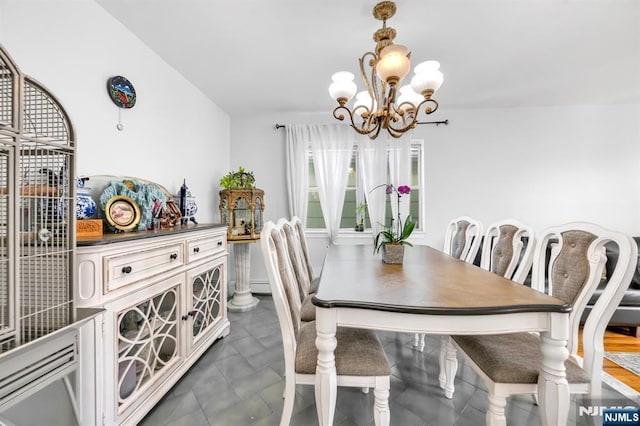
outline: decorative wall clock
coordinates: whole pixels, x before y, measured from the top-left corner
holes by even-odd
[[[119,108],[130,109],[136,104],[136,93],[133,85],[127,78],[120,76],[113,76],[107,82],[107,87],[110,98]]]

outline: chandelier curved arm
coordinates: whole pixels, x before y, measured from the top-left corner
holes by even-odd
[[[366,89],[371,99],[371,103],[370,112],[375,110],[374,106],[379,101],[379,96],[378,87],[375,69],[375,65],[377,60],[377,56],[372,52],[366,52],[359,60],[361,75],[363,81]],[[364,64],[366,59],[369,55],[371,57],[369,60],[368,65],[371,71],[371,79],[368,79]]]
[[[422,106],[425,106],[425,111],[424,109],[425,114],[429,115],[437,110],[439,105],[437,101],[436,100],[431,98],[428,98],[423,101],[417,106],[416,111],[420,112],[419,111]],[[429,106],[429,104],[431,105],[433,106]],[[417,113],[416,116],[418,115]]]
[[[379,132],[381,126],[377,125],[377,121],[374,119],[375,114],[370,114],[365,118],[363,117],[362,125],[358,126],[354,120],[354,113],[345,106],[343,105],[338,105],[333,112],[333,117],[343,122],[345,118],[345,114],[339,113],[339,110],[344,110],[347,114],[350,122],[350,126],[358,133],[364,135],[368,135],[374,140]],[[375,136],[371,136],[371,133],[375,131]],[[362,106],[363,109],[367,107]]]
[[[402,136],[407,131],[413,128],[417,125],[420,110],[424,105],[425,109],[424,111],[427,115],[435,112],[438,108],[438,102],[430,97],[424,100],[414,109],[412,104],[408,102],[404,102],[397,107],[394,107],[394,111],[396,112],[397,116],[402,117],[402,127],[393,127],[390,121],[386,127],[391,136],[398,138]],[[402,105],[411,106],[411,108],[407,108],[408,115],[405,117],[405,112],[400,108]],[[393,120],[394,123],[400,120]]]

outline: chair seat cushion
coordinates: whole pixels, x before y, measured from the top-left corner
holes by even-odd
[[[335,352],[336,371],[338,375],[361,376],[390,376],[390,367],[384,350],[375,332],[369,330],[339,327],[336,333],[337,345]],[[318,354],[315,343],[316,337],[316,321],[302,324],[298,337],[295,364],[295,372],[301,374],[315,374]]]
[[[314,321],[316,318],[315,307],[312,303],[312,296],[311,294],[305,297],[301,305],[300,314],[300,320],[304,322]]]
[[[456,343],[494,383],[527,383],[534,384],[538,382],[539,367],[542,357],[539,346],[540,341],[537,335],[529,333],[514,333],[510,334],[474,336],[451,336]],[[572,361],[567,360],[565,364],[568,383],[590,383],[590,377],[584,370]]]

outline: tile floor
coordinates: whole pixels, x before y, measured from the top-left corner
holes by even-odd
[[[140,424],[144,426],[208,426],[278,425],[282,408],[284,362],[279,327],[271,296],[258,296],[261,300],[256,310],[243,313],[229,313],[231,332],[227,337],[214,343],[200,359]],[[471,368],[460,362],[454,398],[450,400],[444,397],[438,383],[438,363],[439,339],[428,335],[425,353],[420,353],[412,348],[413,335],[383,332],[380,336],[392,367],[392,377],[390,397],[391,425],[409,426],[432,425],[464,425],[475,426],[483,424],[487,405],[487,394],[481,381]],[[359,389],[339,388],[334,425],[373,425],[373,393],[363,394]],[[507,406],[507,421],[509,425],[540,425],[537,407],[530,396],[512,397]],[[308,426],[317,424],[313,386],[298,385],[292,425]],[[638,406],[607,385],[603,385],[603,398],[611,403]],[[569,414],[569,424],[585,425],[600,424],[587,417],[578,415],[578,404],[574,397]]]

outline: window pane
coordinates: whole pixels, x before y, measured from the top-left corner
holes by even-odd
[[[309,192],[307,216],[307,228],[323,229],[326,228],[325,222],[322,213],[317,190],[310,190]]]
[[[416,229],[420,228],[419,204],[420,194],[420,189],[412,189],[410,196],[411,196],[410,207],[410,213],[414,222],[416,222]]]
[[[340,228],[345,228],[354,229],[356,224],[356,214],[357,196],[356,187],[357,183],[356,152],[354,148],[350,161],[348,177],[344,200],[340,226]]]
[[[411,169],[411,187],[417,186],[416,187],[420,185],[420,156],[419,150],[414,147],[412,148]]]
[[[346,191],[345,196],[342,214],[340,225],[340,228],[355,228],[356,222],[356,192],[355,188],[348,188]]]
[[[412,144],[411,173],[411,194],[410,213],[414,222],[416,222],[416,229],[421,229],[420,212],[420,198],[422,186],[421,175],[422,177],[422,144]]]
[[[309,173],[308,178],[308,183],[309,187],[317,187],[316,177],[315,174],[315,170],[312,156],[309,153],[308,158],[308,169]]]
[[[356,151],[354,150],[350,161],[349,168],[349,173],[348,177],[347,186],[349,188],[355,188],[357,184],[356,175],[357,170],[356,167]]]

